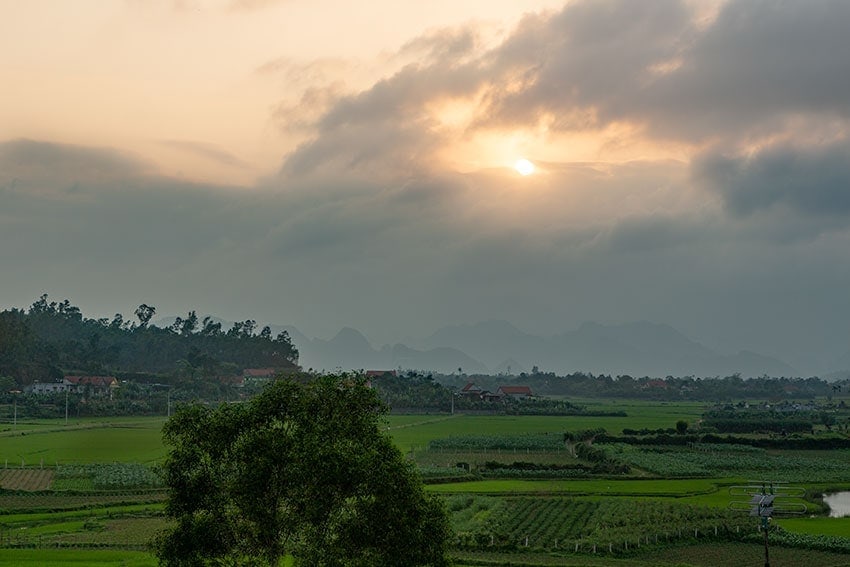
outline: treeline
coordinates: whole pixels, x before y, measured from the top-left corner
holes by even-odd
[[[765,449],[804,450],[819,450],[850,449],[850,439],[842,435],[830,434],[823,436],[800,435],[765,437],[744,437],[733,435],[720,435],[711,433],[701,434],[689,434],[680,435],[661,434],[645,436],[621,435],[601,435],[595,440],[601,444],[621,444],[641,446],[677,446],[700,445],[731,445],[755,447]]]
[[[809,400],[819,397],[828,397],[849,391],[850,381],[830,382],[817,377],[800,378],[763,376],[754,378],[744,378],[739,374],[722,377],[644,377],[600,375],[582,372],[560,375],[550,372],[534,372],[513,377],[478,375],[445,375],[436,377],[437,381],[459,390],[466,382],[473,382],[480,387],[494,391],[500,385],[516,384],[527,385],[539,396],[564,396],[586,398],[617,398],[662,401],[704,401],[789,399],[798,400]]]
[[[177,376],[190,380],[234,374],[246,367],[272,367],[283,369],[297,369],[298,352],[285,331],[273,337],[269,327],[258,329],[255,320],[238,321],[229,330],[207,316],[200,321],[195,311],[190,311],[185,318],[179,317],[170,327],[160,328],[149,324],[156,311],[155,307],[143,304],[135,310],[136,321],[127,320],[119,313],[111,319],[87,319],[79,309],[67,300],[60,302],[49,301],[47,295],[43,295],[28,309],[10,309],[0,312],[0,376],[12,377],[20,387],[37,381],[50,382],[61,380],[64,374],[118,374],[136,373]]]
[[[459,395],[449,387],[438,382],[433,376],[410,371],[402,374],[387,372],[371,379],[370,384],[378,393],[381,400],[389,406],[391,410],[411,410],[435,412],[447,412],[453,409],[457,411],[480,412],[508,415],[537,415],[558,416],[575,415],[605,417],[625,417],[626,413],[622,411],[587,411],[585,407],[560,399],[533,398],[529,399],[515,399],[507,396],[497,400],[484,400]]]

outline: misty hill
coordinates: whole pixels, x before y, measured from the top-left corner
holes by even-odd
[[[457,349],[446,347],[422,350],[414,349],[401,344],[393,346],[385,346],[379,350],[375,349],[362,333],[352,328],[343,328],[331,340],[311,339],[296,331],[289,333],[293,343],[299,350],[301,367],[306,369],[327,370],[338,368],[343,370],[392,369],[398,368],[449,373],[454,372],[459,368],[463,368],[464,372],[487,372],[485,366]]]
[[[450,374],[461,368],[465,374],[517,374],[531,371],[535,366],[542,371],[563,374],[582,371],[597,374],[644,376],[724,376],[740,373],[743,377],[770,376],[796,376],[800,373],[781,360],[749,351],[728,355],[721,354],[689,338],[671,326],[643,321],[612,325],[589,322],[574,330],[548,337],[543,337],[523,332],[507,321],[492,320],[469,325],[447,326],[422,339],[408,339],[407,344],[398,343],[377,348],[358,330],[346,326],[329,340],[308,337],[292,326],[270,326],[274,335],[286,330],[300,354],[298,363],[305,369],[325,370],[390,369],[401,368]]]
[[[597,323],[586,323],[576,330],[545,338],[525,333],[505,321],[489,321],[473,325],[445,327],[422,341],[422,345],[431,348],[450,346],[466,352],[491,368],[499,368],[508,357],[521,367],[553,371],[560,374],[579,371],[617,375],[621,374],[657,376],[726,376],[737,372],[745,376],[792,376],[798,374],[792,367],[777,359],[745,351],[732,355],[722,355],[690,339],[669,325],[646,322],[637,322],[618,325],[604,325]]]

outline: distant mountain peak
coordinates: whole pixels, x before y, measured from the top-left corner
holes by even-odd
[[[359,330],[349,327],[343,327],[337,333],[329,342],[334,343],[354,344],[355,343],[366,345],[368,345],[370,349],[372,348],[371,344],[365,336]]]

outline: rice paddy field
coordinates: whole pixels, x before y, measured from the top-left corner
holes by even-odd
[[[850,518],[827,518],[816,494],[850,488],[850,451],[725,450],[714,447],[679,447],[674,451],[656,447],[599,446],[604,457],[628,464],[628,472],[607,471],[563,445],[563,432],[602,428],[617,435],[624,429],[671,429],[679,419],[696,424],[705,408],[701,404],[582,400],[581,404],[596,411],[625,411],[626,417],[555,416],[389,415],[386,421],[387,431],[399,448],[419,465],[430,491],[445,500],[455,533],[452,555],[455,565],[681,565],[763,565],[763,543],[754,518],[732,510],[734,488],[758,480],[787,480],[808,491],[808,496],[785,499],[802,512],[773,521],[776,542],[771,548],[772,565],[850,565]],[[76,565],[144,567],[157,564],[145,545],[166,520],[162,515],[165,492],[154,472],[167,453],[160,436],[164,418],[110,418],[85,420],[41,420],[0,425],[0,565]],[[511,440],[507,443],[470,443],[470,437]]]

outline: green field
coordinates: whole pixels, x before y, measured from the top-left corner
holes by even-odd
[[[850,471],[850,451],[746,451],[640,448],[609,447],[607,451],[634,462],[627,476],[599,473],[579,478],[494,478],[430,484],[427,490],[446,499],[457,535],[453,553],[458,565],[548,565],[737,565],[741,557],[759,557],[759,543],[732,542],[723,534],[755,534],[756,521],[730,512],[730,486],[744,484],[755,475],[797,471],[803,486],[818,490],[850,487],[850,476],[843,480],[844,465]],[[0,492],[0,565],[38,565],[149,566],[157,563],[142,547],[163,524],[163,493],[150,488],[96,491],[93,478],[56,478],[52,480],[54,492]],[[568,452],[559,441],[563,432],[600,428],[617,435],[624,429],[668,429],[681,419],[695,425],[705,409],[702,404],[580,400],[589,411],[625,411],[628,417],[447,415],[391,415],[386,418],[387,431],[399,448],[423,466],[454,472],[459,461],[481,468],[489,461],[542,463],[555,468],[580,467],[584,461]],[[89,463],[119,463],[153,465],[167,454],[160,435],[164,417],[19,422],[14,428],[7,423],[0,430],[0,467],[15,468],[23,463],[31,470]],[[428,449],[432,440],[469,435],[514,436],[549,434],[555,449],[466,451]],[[822,516],[776,519],[787,532],[850,538],[850,518],[833,519]],[[775,565],[850,565],[850,554],[777,547]],[[672,479],[677,463],[719,473]],[[827,463],[836,470],[818,483],[818,462]],[[818,503],[798,499],[809,515],[822,513]],[[114,546],[120,549],[63,548],[69,546]],[[759,458],[773,469],[752,470]],[[10,549],[23,543],[40,549]]]
[[[20,466],[22,459],[26,466],[76,462],[133,462],[148,463],[163,459],[165,452],[160,433],[165,417],[70,419],[67,426],[63,420],[36,420],[18,423],[14,429],[7,423],[0,431],[0,465]],[[403,452],[425,447],[432,439],[467,433],[513,434],[555,432],[602,427],[613,433],[618,433],[624,428],[672,428],[678,419],[695,422],[703,410],[703,405],[689,402],[680,404],[621,401],[604,402],[584,401],[588,409],[603,411],[626,411],[628,417],[544,416],[391,415],[386,417],[388,431]]]
[[[404,451],[423,448],[433,439],[464,434],[483,434],[514,435],[526,433],[556,433],[601,427],[612,433],[620,433],[624,428],[643,429],[672,428],[679,419],[695,424],[704,409],[704,405],[688,402],[682,404],[615,401],[604,402],[583,402],[588,410],[607,411],[625,411],[628,417],[552,416],[479,416],[458,414],[453,416],[389,416],[389,430],[397,445]]]
[[[38,422],[19,424],[17,429],[0,432],[0,466],[20,466],[22,462],[27,466],[39,465],[50,466],[67,463],[120,462],[150,463],[163,459],[166,452],[161,437],[161,430],[165,418],[136,418],[120,420],[88,420],[80,422],[71,421],[66,427],[63,421],[51,423]]]
[[[428,486],[432,492],[452,494],[461,493],[501,493],[524,494],[534,493],[614,496],[677,497],[717,493],[717,479],[660,480],[620,480],[603,479],[599,480],[560,480],[556,481],[538,480],[492,480],[443,484]]]
[[[126,550],[90,550],[68,549],[3,549],[0,553],[0,565],[11,567],[63,567],[67,566],[94,567],[154,567],[158,564],[155,558],[147,552]]]

